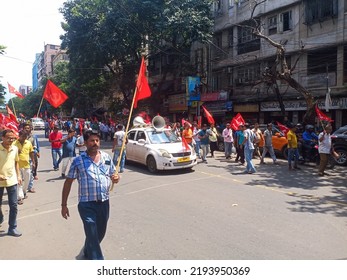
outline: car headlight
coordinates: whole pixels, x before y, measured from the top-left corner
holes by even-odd
[[[163,149],[159,149],[159,151],[162,157],[171,158],[171,155],[167,150]]]

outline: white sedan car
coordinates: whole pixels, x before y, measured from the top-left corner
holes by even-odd
[[[159,130],[152,127],[137,127],[130,130],[127,135],[128,137],[128,142],[126,145],[126,160],[137,162],[147,166],[148,170],[152,173],[154,173],[158,170],[167,170],[191,168],[197,164],[196,154],[193,148],[189,146],[189,149],[184,148],[180,139],[169,129],[161,129]]]

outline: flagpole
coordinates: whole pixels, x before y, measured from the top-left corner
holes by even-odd
[[[129,113],[129,117],[127,123],[125,131],[125,135],[123,138],[123,140],[120,152],[115,170],[114,175],[118,175],[118,171],[122,157],[122,156],[125,146],[127,135],[129,128],[130,122],[132,115],[134,105],[137,93],[137,88],[136,86],[135,90],[131,106]],[[113,182],[110,188],[110,191],[112,191],[114,187],[114,183]]]
[[[44,96],[43,94],[42,97],[39,107],[38,111],[36,116],[39,117],[39,113],[43,102]]]
[[[17,119],[16,112],[14,105],[13,100],[11,97],[11,101],[13,109],[14,114]]]

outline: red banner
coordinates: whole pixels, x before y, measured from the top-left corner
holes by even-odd
[[[277,123],[276,121],[277,125],[283,134],[286,136],[289,130],[289,128],[277,121]]]
[[[245,122],[241,114],[239,112],[232,120],[230,124],[233,131],[234,129],[234,131],[238,130],[240,125],[244,125],[245,123]]]

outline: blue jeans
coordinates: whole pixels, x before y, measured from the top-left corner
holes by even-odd
[[[292,166],[292,160],[294,160],[294,166],[296,167],[298,163],[299,155],[299,153],[298,148],[288,148],[288,163],[291,168]]]
[[[202,160],[205,161],[206,161],[206,157],[209,152],[209,144],[201,144],[201,146],[200,146],[203,153],[202,156]]]
[[[224,142],[224,146],[225,154],[226,157],[230,157],[232,153],[232,142]]]
[[[256,172],[256,170],[252,161],[254,150],[255,149],[244,148],[244,152],[245,158],[247,164],[246,167],[246,171],[249,172]]]
[[[107,200],[103,202],[90,201],[92,202],[79,202],[78,206],[78,210],[82,221],[84,226],[85,237],[84,254],[86,259],[97,260],[104,260],[100,244],[104,237],[106,233],[107,224],[109,217],[109,200]]]
[[[62,149],[52,148],[52,152],[53,166],[54,169],[58,169],[59,167],[59,165],[62,159]],[[59,160],[58,158],[59,156]]]
[[[126,150],[124,149],[122,153],[122,156],[120,164],[120,170],[118,171],[122,172],[124,171],[125,161],[126,154]],[[118,149],[116,148],[114,152],[113,161],[114,165],[116,166],[118,161],[118,158],[120,154],[120,148]]]
[[[195,151],[197,156],[200,157],[200,141],[195,141],[195,146],[194,144]]]
[[[13,230],[17,228],[17,220],[16,222],[18,209],[17,206],[17,185],[13,185],[15,186],[6,187],[8,197],[9,213],[9,231]],[[0,212],[2,215],[1,210],[2,200],[5,187],[0,187]]]

